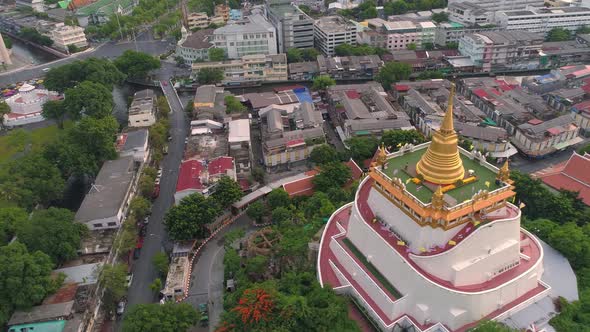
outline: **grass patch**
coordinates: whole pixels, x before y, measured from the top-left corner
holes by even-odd
[[[375,277],[387,290],[391,294],[397,299],[401,298],[402,294],[377,270],[371,263],[367,261],[365,257],[356,247],[349,239],[345,238],[344,237],[343,242],[350,251],[355,255],[357,259],[359,259]]]
[[[29,131],[22,129],[15,129],[11,131],[6,135],[0,137],[0,163],[3,163],[15,157],[17,154],[31,151],[39,151],[43,146],[56,140],[61,130],[55,125],[45,127]],[[71,127],[72,123],[68,121],[63,124],[65,128]]]

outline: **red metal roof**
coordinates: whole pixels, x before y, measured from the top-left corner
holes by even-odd
[[[297,196],[309,196],[313,195],[314,191],[313,178],[319,173],[316,169],[305,173],[307,177],[287,183],[283,185],[283,189],[288,193],[290,197]]]
[[[287,147],[289,147],[301,145],[305,143],[305,140],[303,139],[296,139],[294,140],[288,141],[286,144]]]
[[[547,132],[550,133],[550,134],[556,136],[554,135],[559,135],[563,130],[557,127],[555,127],[547,129]]]
[[[348,97],[348,98],[353,99],[360,99],[361,96],[357,91],[353,90],[349,90],[345,92]]]
[[[208,165],[208,168],[209,176],[220,174],[225,174],[228,170],[233,169],[233,158],[231,157],[223,156],[212,160]]]
[[[537,125],[543,123],[543,121],[539,119],[532,119],[527,122],[528,123],[532,125]]]
[[[55,304],[67,302],[74,300],[78,287],[77,283],[69,283],[71,284],[66,284],[59,288],[56,293],[45,298],[43,304],[47,305],[48,304]]]
[[[586,100],[577,104],[573,105],[573,109],[574,108],[579,111],[590,111],[590,100]],[[587,87],[589,87],[588,89],[590,92],[590,86]]]
[[[276,92],[286,91],[290,91],[296,89],[303,89],[306,87],[299,85],[292,85],[294,86],[276,87],[272,89]]]
[[[400,92],[403,91],[407,91],[411,88],[407,85],[403,84],[395,84],[394,87],[395,90]]]
[[[473,90],[473,93],[479,97],[481,98],[485,98],[489,96],[488,95],[486,91],[482,89],[477,89]]]
[[[204,168],[201,161],[195,160],[189,160],[182,162],[177,183],[176,192],[188,189],[202,189],[203,186],[200,180],[200,174]]]
[[[351,171],[352,177],[354,180],[358,180],[362,176],[363,172],[362,170],[356,162],[352,159],[351,159],[344,164],[349,167]]]
[[[576,153],[574,153],[559,173],[550,173],[545,176],[541,175],[541,180],[546,184],[555,189],[562,189],[579,192],[579,196],[585,204],[590,206],[590,172],[586,171],[590,168],[590,158],[582,156]]]

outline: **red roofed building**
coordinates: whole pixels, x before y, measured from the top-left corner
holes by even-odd
[[[558,169],[553,172],[538,173],[537,177],[541,179],[545,184],[557,190],[564,189],[566,190],[579,192],[579,196],[585,204],[590,206],[590,172],[587,171],[590,169],[590,155],[587,154],[583,156],[574,152],[568,161]]]
[[[313,178],[320,172],[316,170],[312,170],[305,173],[306,177],[283,184],[283,189],[288,193],[290,197],[299,196],[309,196],[313,195],[314,191]]]
[[[193,193],[200,193],[207,196],[211,193],[210,189],[221,176],[228,176],[236,181],[236,171],[234,161],[232,157],[222,156],[214,159],[209,162],[191,159],[182,162],[176,188],[175,199],[176,205],[185,197]]]

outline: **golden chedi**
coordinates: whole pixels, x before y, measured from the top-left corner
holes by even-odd
[[[458,136],[454,129],[453,120],[453,102],[455,91],[455,85],[452,84],[448,103],[448,107],[439,130],[434,132],[431,143],[426,152],[416,166],[416,172],[423,176],[424,180],[433,183],[441,185],[453,184],[458,180],[463,179],[465,171],[458,150]]]

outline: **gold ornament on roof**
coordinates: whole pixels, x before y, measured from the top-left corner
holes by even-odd
[[[441,210],[444,205],[444,194],[442,190],[442,186],[439,185],[437,189],[433,195],[431,199],[431,204],[432,208],[439,210],[440,208]]]
[[[385,149],[384,143],[382,143],[380,147],[378,149],[378,154],[376,160],[378,165],[379,165],[382,167],[386,164],[387,160],[387,153]]]
[[[510,171],[509,166],[508,159],[507,159],[501,168],[500,168],[496,178],[499,180],[506,182],[510,180]]]
[[[465,171],[459,154],[458,145],[458,135],[454,129],[453,118],[453,101],[455,94],[455,84],[451,82],[451,89],[449,97],[447,110],[443,119],[440,129],[434,132],[431,143],[427,150],[416,165],[416,172],[424,177],[425,181],[441,185],[452,184],[459,180],[463,180]]]

